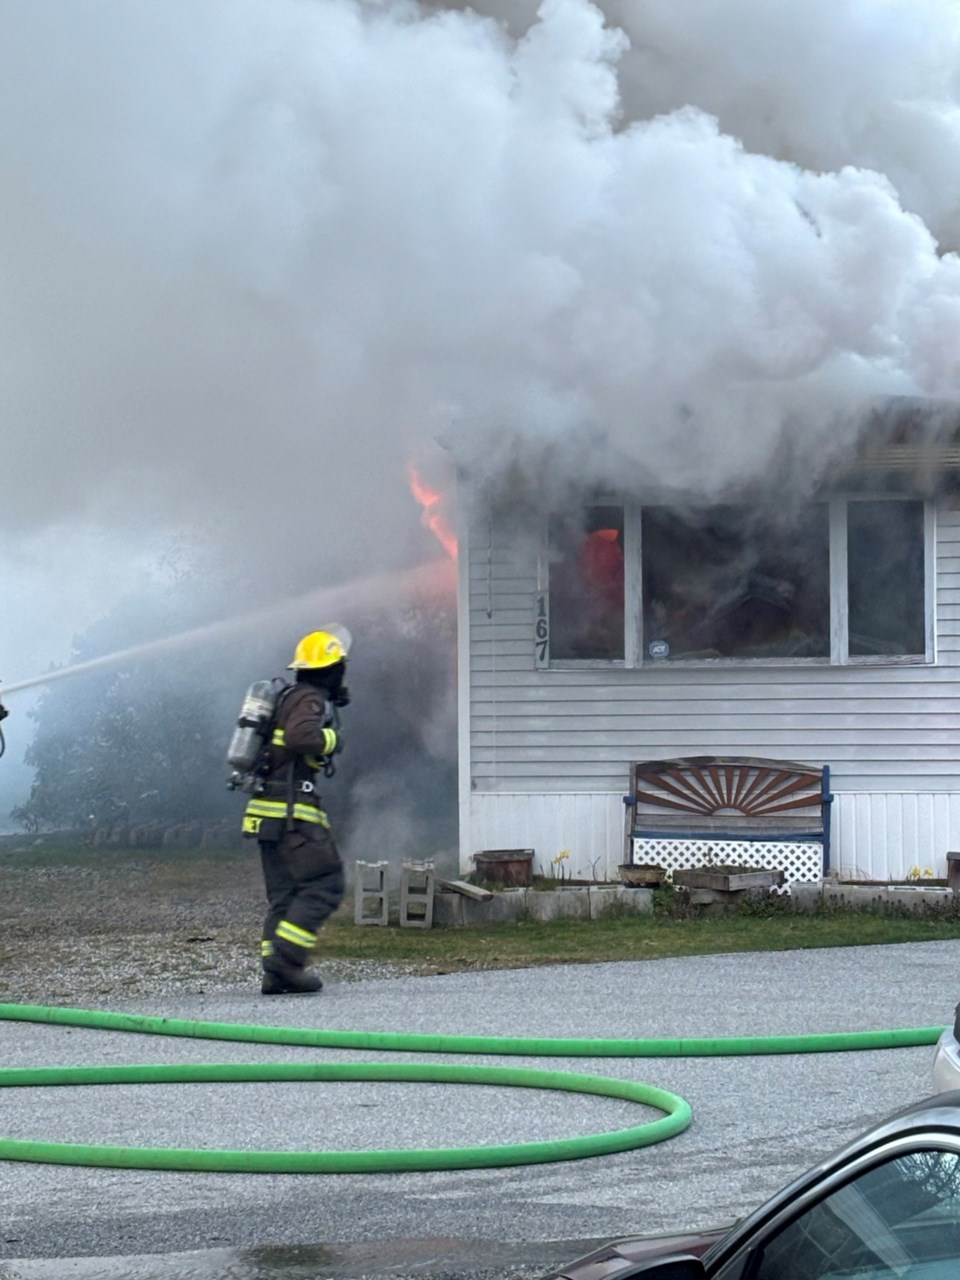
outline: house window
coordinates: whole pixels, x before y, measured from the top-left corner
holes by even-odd
[[[641,520],[643,633],[649,656],[679,660],[703,658],[824,658],[830,655],[829,594],[829,524],[826,506],[809,507],[801,521],[779,521],[773,515],[742,507],[721,506],[681,513],[658,507],[644,507]]]
[[[550,531],[550,553],[549,646],[551,659],[580,659],[623,660],[624,654],[625,619],[624,604],[624,515],[622,506],[591,506],[577,513],[577,518],[559,518],[552,521]]]
[[[550,521],[548,555],[537,598],[535,666],[575,661],[621,662],[628,666],[687,661],[763,661],[856,663],[932,660],[933,523],[924,501],[904,498],[834,497],[789,515],[767,508],[727,505],[684,509],[662,506],[594,504]]]
[[[924,504],[919,501],[864,501],[851,501],[847,506],[847,552],[849,652],[851,656],[920,655],[925,654],[924,563]]]

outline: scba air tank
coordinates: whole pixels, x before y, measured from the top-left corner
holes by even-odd
[[[265,735],[276,709],[278,691],[272,681],[257,681],[250,686],[244,698],[228,748],[227,762],[237,773],[244,774],[252,770],[265,743]]]

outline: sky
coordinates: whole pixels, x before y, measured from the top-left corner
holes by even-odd
[[[408,461],[449,491],[452,451],[491,475],[517,457],[536,469],[545,448],[561,473],[610,482],[634,475],[716,498],[733,482],[762,474],[787,436],[804,471],[855,440],[866,403],[889,394],[957,398],[960,383],[960,10],[941,0],[605,0],[416,5],[405,0],[41,0],[0,6],[0,418],[3,434],[0,522],[0,675],[7,686],[69,659],[72,638],[160,568],[172,545],[190,544],[248,567],[251,580],[289,594],[323,557],[331,581],[414,563],[435,553],[405,478]]]

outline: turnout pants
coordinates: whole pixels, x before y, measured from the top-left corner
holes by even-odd
[[[283,831],[276,841],[260,840],[259,844],[268,908],[263,927],[262,956],[264,970],[271,968],[270,961],[302,969],[316,940],[318,928],[340,904],[344,895],[344,874],[342,861],[335,842],[328,829],[320,825],[297,822],[293,831]]]

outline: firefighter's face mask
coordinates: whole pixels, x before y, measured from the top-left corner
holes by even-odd
[[[326,691],[334,701],[343,693],[343,681],[345,673],[345,665],[342,661],[326,668],[301,670],[297,672],[297,683],[306,683]]]

